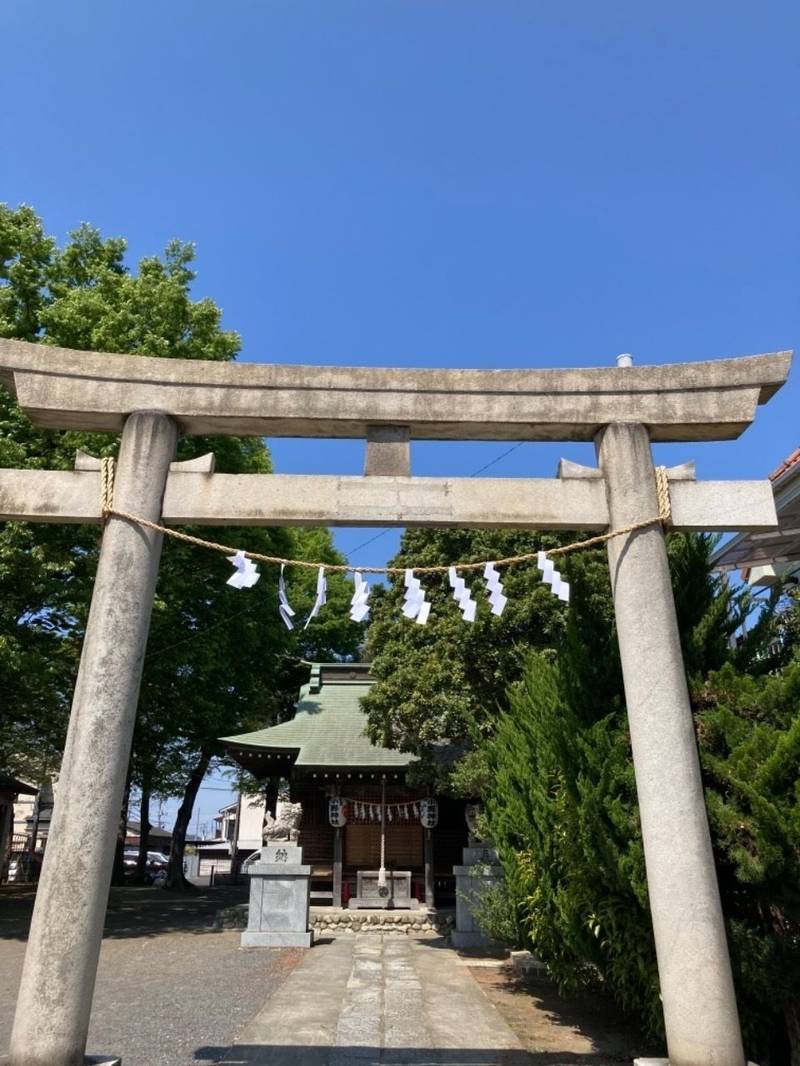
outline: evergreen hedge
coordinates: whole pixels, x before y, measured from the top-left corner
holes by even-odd
[[[487,825],[506,872],[505,897],[487,899],[483,916],[493,932],[535,951],[565,992],[602,984],[655,1035],[663,1028],[634,777],[604,554],[588,553],[571,561],[569,576],[575,591],[564,643],[555,651],[533,651],[492,736],[462,768],[461,788],[481,778],[485,787]],[[776,626],[774,599],[744,640],[730,640],[754,605],[746,593],[735,593],[710,572],[711,537],[672,535],[669,544],[675,594],[695,718],[707,804],[748,1055],[766,1065],[800,1060],[800,653],[785,640],[780,661],[765,653]],[[783,635],[798,630],[782,616]]]

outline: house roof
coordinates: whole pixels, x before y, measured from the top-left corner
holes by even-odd
[[[415,759],[412,755],[374,745],[365,735],[366,717],[360,701],[374,682],[367,664],[334,663],[313,665],[309,683],[302,688],[294,717],[289,721],[260,730],[222,739],[234,759],[258,777],[279,773],[282,763],[284,775],[293,766],[302,770],[314,769],[403,770]]]
[[[0,792],[10,792],[18,795],[21,794],[35,795],[39,790],[35,787],[29,785],[7,774],[0,772]]]
[[[169,840],[172,835],[170,831],[159,827],[151,825],[148,834],[148,838],[154,841],[158,839]],[[131,836],[139,836],[141,833],[141,822],[129,819],[126,828],[126,835]]]
[[[739,568],[745,571],[777,566],[778,570],[784,573],[795,569],[793,564],[800,560],[800,448],[796,448],[769,476],[772,483],[779,525],[776,531],[742,533],[735,535],[714,553],[713,562],[717,569],[724,570]]]
[[[794,450],[768,477],[774,483],[779,482],[783,477],[789,471],[796,467],[800,464],[800,447]]]

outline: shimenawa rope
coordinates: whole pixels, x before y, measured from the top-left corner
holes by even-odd
[[[236,554],[240,549],[190,535],[113,507],[115,463],[114,458],[102,458],[101,465],[100,509],[103,522],[113,516],[136,524],[180,541],[229,555]],[[459,571],[483,570],[487,561],[412,567],[373,567],[323,563],[272,556],[244,550],[245,557],[258,562],[308,568],[317,570],[321,567],[330,572],[347,572],[401,574],[411,568],[415,574],[447,573],[452,565]],[[599,535],[548,550],[546,554],[550,557],[598,545],[615,538],[659,523],[667,527],[671,521],[671,506],[667,470],[660,465],[654,471],[659,512],[658,516]],[[537,560],[538,551],[493,560],[495,566],[508,566]]]
[[[111,512],[113,505],[114,484],[115,472],[115,460],[111,457],[101,458],[100,465],[100,496],[101,516],[104,523]]]

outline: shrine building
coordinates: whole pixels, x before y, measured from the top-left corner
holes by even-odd
[[[367,719],[360,702],[374,682],[368,663],[313,663],[309,682],[303,686],[293,719],[268,728],[223,739],[230,756],[258,779],[279,778],[288,781],[290,802],[303,805],[298,842],[303,850],[303,862],[311,865],[311,903],[353,908],[393,906],[454,906],[455,897],[454,865],[460,863],[467,836],[464,801],[432,795],[409,784],[407,778],[415,756],[374,745],[365,734]]]

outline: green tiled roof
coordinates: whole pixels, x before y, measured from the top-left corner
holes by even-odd
[[[310,683],[302,687],[294,718],[281,724],[253,732],[222,738],[228,748],[297,753],[294,765],[300,767],[406,768],[414,759],[413,755],[373,745],[365,735],[366,718],[359,701],[373,683],[366,666],[359,664],[314,664]]]

